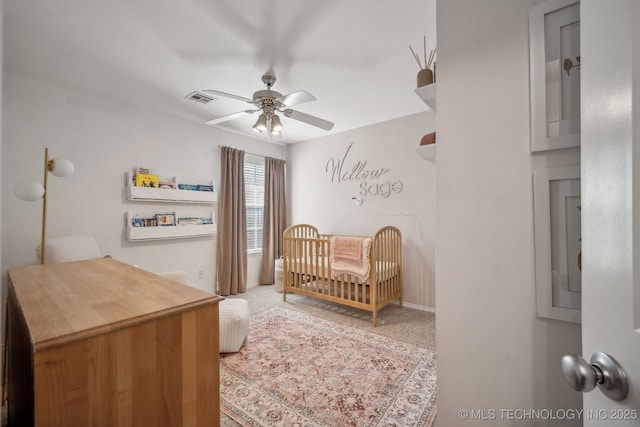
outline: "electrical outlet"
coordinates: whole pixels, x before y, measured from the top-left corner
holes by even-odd
[[[204,279],[204,271],[202,270],[198,270],[197,275],[198,279]]]

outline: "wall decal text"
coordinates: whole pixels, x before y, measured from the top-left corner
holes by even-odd
[[[378,169],[366,169],[367,164],[367,160],[361,161],[357,161],[350,169],[345,166],[349,152],[354,143],[352,142],[347,149],[341,159],[331,158],[327,161],[325,172],[331,173],[331,181],[334,182],[359,181],[369,179],[376,179],[385,174],[390,170],[382,168]]]
[[[349,153],[353,145],[353,141],[349,146],[341,157],[331,157],[327,162],[325,168],[325,172],[331,175],[331,182],[335,183],[354,182],[359,182],[359,196],[364,197],[372,196],[386,198],[393,194],[400,193],[403,189],[402,181],[370,182],[379,179],[391,170],[387,168],[367,168],[368,160],[358,160],[353,162],[348,159]]]

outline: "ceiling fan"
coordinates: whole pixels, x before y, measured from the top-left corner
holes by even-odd
[[[311,115],[290,109],[289,107],[294,105],[317,100],[314,96],[307,92],[302,90],[283,95],[271,89],[277,78],[271,74],[266,74],[262,76],[263,83],[267,86],[267,90],[260,90],[254,93],[252,99],[215,90],[204,90],[203,92],[246,102],[256,107],[256,109],[245,110],[223,116],[205,122],[212,125],[221,123],[258,112],[261,112],[258,119],[252,128],[259,133],[266,131],[272,134],[279,134],[282,129],[282,124],[280,118],[275,112],[281,112],[284,116],[325,130],[333,129],[334,123]]]

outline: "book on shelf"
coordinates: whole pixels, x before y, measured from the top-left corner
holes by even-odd
[[[155,215],[157,222],[158,226],[175,226],[176,224],[176,218],[175,213],[163,213],[161,214],[157,214]]]
[[[214,186],[210,184],[196,184],[182,183],[178,183],[178,189],[182,190],[197,191],[214,192],[215,190]]]
[[[159,188],[170,189],[176,189],[176,183],[172,181],[159,181]]]
[[[182,217],[178,218],[178,224],[181,225],[197,225],[198,223],[198,218],[196,217]]]
[[[182,183],[178,183],[178,189],[182,190],[197,191],[197,184],[190,184]]]
[[[150,174],[136,173],[135,178],[135,185],[139,187],[143,187],[158,188],[159,186],[159,179],[158,175]]]
[[[151,174],[151,170],[147,168],[137,167],[135,169],[135,174],[141,173],[142,174]]]
[[[132,226],[135,227],[154,227],[158,225],[157,222],[158,221],[154,218],[133,218],[132,221]]]
[[[177,221],[179,225],[196,225],[213,224],[213,219],[211,218],[195,217],[180,217]]]
[[[204,191],[213,192],[214,190],[214,186],[212,185],[208,185],[198,184],[197,187],[197,191]]]

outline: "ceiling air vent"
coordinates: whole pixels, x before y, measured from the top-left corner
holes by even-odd
[[[216,99],[212,97],[196,91],[195,91],[184,97],[187,99],[193,100],[201,103],[206,104],[210,102],[215,100]]]

